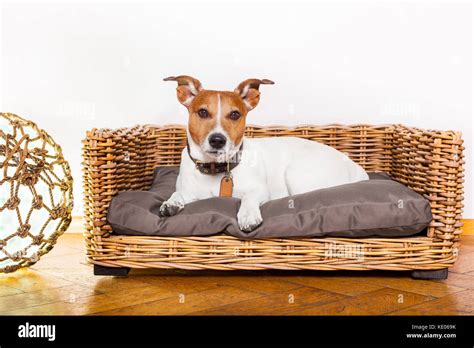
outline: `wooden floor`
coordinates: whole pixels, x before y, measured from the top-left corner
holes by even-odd
[[[69,233],[63,235],[52,251],[31,268],[0,276],[0,315],[58,315],[81,314],[114,315],[324,315],[474,315],[474,235],[463,236],[463,244],[458,262],[450,271],[448,281],[430,281],[412,280],[407,272],[282,272],[202,272],[133,270],[127,278],[99,277],[92,275],[92,268],[84,262],[82,235]]]

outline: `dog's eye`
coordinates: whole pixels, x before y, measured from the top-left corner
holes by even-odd
[[[199,109],[198,112],[199,117],[204,118],[210,117],[209,116],[209,112],[205,109]]]
[[[233,120],[238,120],[240,117],[241,116],[239,112],[237,111],[233,111],[229,114],[229,118]]]

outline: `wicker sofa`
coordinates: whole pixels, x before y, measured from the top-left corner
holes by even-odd
[[[413,277],[427,279],[447,278],[447,268],[454,264],[458,251],[462,222],[464,168],[463,141],[459,132],[425,130],[397,125],[342,125],[282,127],[247,126],[246,137],[294,136],[322,142],[346,153],[368,171],[382,171],[426,197],[430,202],[433,218],[426,235],[400,238],[328,238],[241,240],[225,235],[198,237],[119,236],[114,234],[106,219],[107,211],[111,200],[119,191],[148,189],[151,183],[153,170],[156,166],[177,165],[186,142],[185,126],[178,125],[156,126],[146,125],[117,129],[91,129],[83,142],[83,181],[85,196],[85,239],[88,260],[94,265],[96,275],[126,275],[131,268],[181,269],[186,270],[375,270],[412,271]]]

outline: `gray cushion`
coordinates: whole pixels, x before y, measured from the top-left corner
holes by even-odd
[[[430,206],[427,200],[417,193],[403,185],[390,179],[388,175],[379,173],[369,173],[370,180],[323,189],[270,201],[261,206],[263,223],[249,234],[239,229],[236,217],[241,201],[236,198],[212,198],[190,203],[176,216],[164,218],[158,216],[160,205],[171,196],[175,189],[178,167],[160,167],[155,170],[152,188],[148,191],[131,191],[119,193],[112,201],[108,211],[108,221],[112,226],[115,233],[129,235],[186,236],[203,236],[224,233],[243,239],[265,238],[318,237],[326,236],[341,237],[357,237],[380,236],[389,237],[413,235],[423,230],[432,220]]]

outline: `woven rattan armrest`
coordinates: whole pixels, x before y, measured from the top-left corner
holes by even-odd
[[[393,178],[425,196],[430,202],[433,218],[428,231],[428,236],[439,239],[457,241],[461,233],[463,205],[464,165],[463,141],[459,132],[426,130],[398,125],[394,127],[394,142],[392,150],[393,157],[391,174]]]

